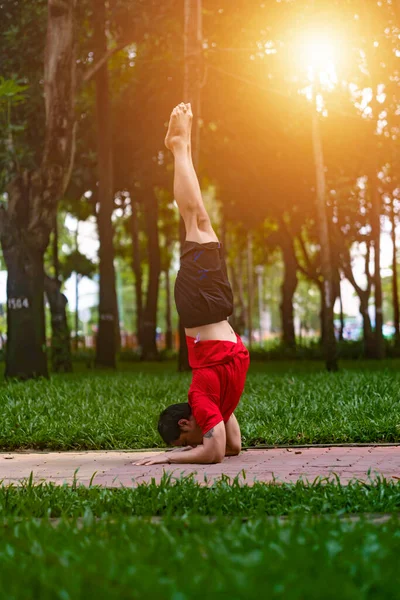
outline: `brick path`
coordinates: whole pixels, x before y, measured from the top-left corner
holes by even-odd
[[[176,478],[184,474],[195,473],[196,480],[203,482],[206,475],[209,482],[224,474],[233,478],[237,476],[243,477],[242,472],[245,471],[245,482],[250,484],[256,480],[270,483],[274,478],[278,482],[293,482],[301,478],[312,481],[319,476],[326,477],[336,473],[344,484],[354,478],[364,481],[368,479],[368,470],[373,477],[378,473],[390,480],[400,479],[400,446],[380,446],[378,447],[345,447],[272,449],[244,451],[239,457],[226,458],[222,464],[202,466],[198,465],[161,465],[146,467],[139,467],[131,464],[153,452],[102,452],[0,453],[0,480],[3,484],[16,483],[28,477],[33,471],[35,481],[47,480],[59,484],[73,482],[74,473],[78,468],[77,481],[87,486],[95,472],[94,484],[110,487],[129,486],[154,479],[159,481],[164,471],[173,473]]]

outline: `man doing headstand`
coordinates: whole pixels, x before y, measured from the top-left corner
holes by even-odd
[[[227,271],[222,247],[212,226],[204,205],[199,184],[192,161],[191,146],[192,113],[190,105],[182,103],[172,111],[165,145],[173,152],[175,165],[174,180],[174,195],[186,227],[186,240],[182,249],[181,264],[175,286],[175,299],[178,312],[185,329],[190,363],[193,373],[187,403],[171,405],[161,413],[158,425],[159,433],[165,442],[178,448],[164,454],[142,460],[137,464],[184,463],[199,463],[204,464],[221,462],[225,456],[239,454],[241,447],[241,433],[234,412],[239,402],[244,386],[249,363],[249,353],[226,319],[233,312],[233,296],[227,276]]]

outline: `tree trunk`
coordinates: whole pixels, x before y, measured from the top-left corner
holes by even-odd
[[[397,260],[396,224],[395,208],[394,204],[395,200],[393,196],[391,207],[391,236],[393,249],[392,254],[392,297],[394,316],[394,325],[395,331],[394,338],[396,347],[400,346],[400,319],[399,302],[398,283]]]
[[[75,351],[78,351],[79,347],[79,286],[80,276],[76,271],[75,276],[75,330],[75,334],[74,343]]]
[[[317,284],[320,292],[320,310],[319,314],[321,330],[320,335],[320,343],[323,349],[325,348],[326,342],[326,318],[325,313],[326,307],[324,293],[324,287],[322,282],[318,280]]]
[[[51,353],[52,370],[55,372],[72,372],[72,365],[70,335],[66,312],[67,299],[61,292],[61,285],[58,280],[45,276],[44,286],[47,299],[50,305],[52,330]]]
[[[35,248],[26,245],[22,243],[13,245],[9,248],[3,244],[3,253],[8,268],[7,289],[7,329],[8,333],[6,349],[6,367],[5,376],[27,379],[39,376],[48,376],[47,365],[44,306],[44,278],[43,253]]]
[[[339,286],[339,291],[340,311],[340,326],[339,337],[339,341],[343,341],[344,339],[344,330],[345,324],[344,320],[343,303],[341,289],[340,284]]]
[[[53,259],[54,279],[45,275],[44,287],[46,296],[50,307],[52,335],[51,340],[51,363],[53,372],[72,372],[71,345],[70,333],[66,311],[67,299],[61,292],[61,285],[59,276],[58,237],[58,221],[56,214],[53,233],[53,243],[52,247],[53,253]]]
[[[296,344],[294,321],[293,298],[298,284],[297,273],[297,264],[295,252],[292,240],[284,225],[280,226],[280,237],[284,268],[284,275],[281,290],[281,301],[280,308],[282,328],[282,341],[285,346],[289,348],[295,348]]]
[[[183,88],[184,102],[190,102],[194,116],[192,130],[192,149],[193,163],[196,170],[198,170],[199,164],[200,140],[201,96],[202,64],[202,0],[184,0],[184,81]],[[179,321],[179,350],[178,367],[179,371],[186,371],[190,370],[188,358],[188,354],[186,342],[185,329]],[[180,241],[182,250],[186,235],[185,227],[182,219],[180,219]]]
[[[96,365],[116,368],[117,330],[118,323],[114,260],[112,215],[114,202],[113,193],[111,117],[108,74],[108,66],[106,62],[95,75],[96,89],[97,145],[98,151],[98,191],[99,207],[97,218],[100,245],[99,254],[99,318],[96,351]],[[107,50],[105,1],[93,0],[95,60],[104,56]]]
[[[368,153],[370,163],[368,180],[369,196],[371,208],[370,213],[371,239],[374,249],[374,273],[373,278],[375,310],[375,326],[374,335],[375,341],[374,358],[382,359],[385,352],[383,334],[382,285],[380,264],[381,234],[381,227],[380,218],[381,214],[382,200],[379,188],[379,181],[378,176],[380,161],[380,148],[381,144],[378,140],[376,129],[380,113],[383,108],[378,101],[379,87],[379,82],[376,77],[375,67],[379,66],[379,59],[377,55],[375,46],[370,45],[366,45],[366,56],[369,67],[369,76],[372,95],[370,102],[370,106],[373,118],[370,122],[370,134],[371,146]],[[372,12],[366,14],[367,20],[367,29],[371,35],[373,31]]]
[[[252,345],[253,329],[253,309],[254,291],[253,268],[253,237],[251,232],[249,230],[247,237],[247,273],[248,295],[247,321],[248,335],[248,343],[250,349]]]
[[[237,282],[238,294],[240,309],[240,315],[239,317],[241,325],[241,331],[244,332],[246,324],[247,317],[247,313],[245,300],[244,285],[243,262],[242,251],[238,251],[240,252],[237,258],[237,266],[238,278]]]
[[[374,335],[369,314],[368,308],[369,302],[368,303],[369,295],[363,295],[360,299],[360,311],[363,321],[363,331],[364,349],[364,353],[366,358],[376,358],[375,342]]]
[[[75,271],[75,325],[74,348],[76,352],[79,348],[79,292],[79,287],[80,275]],[[77,217],[77,221],[75,235],[75,251],[79,252],[78,236],[79,234],[79,220]]]
[[[159,285],[159,278],[161,267],[161,260],[159,244],[158,227],[158,206],[157,199],[152,188],[145,199],[144,205],[148,243],[149,276],[145,310],[144,311],[142,355],[142,360],[155,360],[159,357],[156,342],[157,310]]]
[[[321,333],[320,342],[323,348],[325,348],[327,343],[326,334],[326,303],[325,299],[324,286],[322,280],[317,280],[316,282],[320,292],[320,313]],[[342,308],[341,300],[340,285],[340,279],[337,277],[333,277],[332,307],[334,307],[337,298],[340,298],[340,305]],[[343,330],[343,314],[341,314],[342,332]],[[334,315],[332,312],[332,322],[334,328],[334,323],[333,321]],[[340,332],[339,335],[340,338]]]
[[[291,266],[289,267],[285,262],[285,272],[281,290],[282,295],[280,307],[282,327],[282,339],[283,345],[289,348],[295,348],[296,344],[294,321],[293,299],[297,284],[296,269]]]
[[[186,339],[185,329],[182,323],[181,319],[179,319],[178,329],[179,333],[179,342],[178,365],[178,371],[183,372],[190,371],[190,369]],[[180,218],[179,226],[180,238],[180,245],[182,251],[183,245],[186,238],[186,232],[184,223],[182,218]]]
[[[54,279],[58,281],[60,276],[59,271],[59,266],[58,243],[58,226],[57,213],[56,215],[54,224],[53,237],[53,246],[52,250],[53,250],[52,256],[53,260],[54,275]]]
[[[184,96],[184,102],[190,102],[194,116],[192,130],[192,150],[193,162],[196,170],[198,168],[200,148],[200,129],[199,125],[201,117],[201,92],[202,70],[203,63],[202,58],[202,0],[184,0],[184,88],[183,92]]]
[[[171,351],[173,348],[172,321],[171,314],[171,301],[170,278],[170,273],[169,268],[165,270],[166,301],[166,350]]]
[[[235,261],[236,265],[232,264],[228,265],[234,298],[234,311],[233,315],[230,319],[230,322],[234,330],[240,335],[244,333],[246,321],[246,310],[244,298],[243,281],[241,267],[241,257],[237,256]]]
[[[321,136],[319,126],[318,115],[315,108],[313,108],[312,119],[312,137],[314,156],[316,175],[316,191],[317,217],[319,236],[321,259],[321,270],[323,278],[324,316],[324,331],[325,335],[324,350],[326,365],[328,371],[337,371],[336,341],[334,333],[333,312],[333,273],[331,255],[329,230],[326,209],[326,190],[325,171]]]
[[[380,263],[381,233],[380,214],[381,216],[381,196],[379,192],[376,174],[375,171],[371,177],[370,186],[371,202],[372,206],[371,215],[371,236],[374,247],[374,275],[373,279],[374,285],[375,315],[375,358],[382,359],[385,352],[383,334],[383,309],[382,284]]]
[[[135,282],[136,316],[136,333],[139,346],[142,347],[143,327],[143,302],[142,279],[142,273],[139,238],[139,225],[138,204],[135,199],[131,198],[131,208],[132,212],[131,219],[131,234],[133,257],[132,265]]]
[[[19,172],[9,186],[7,210],[0,208],[0,239],[8,272],[7,291],[7,316],[8,338],[6,353],[6,377],[16,377],[26,379],[38,376],[48,376],[46,350],[44,304],[44,272],[43,259],[54,224],[58,201],[64,192],[69,181],[74,155],[74,107],[76,62],[75,53],[75,25],[74,21],[76,1],[62,2],[58,0],[49,0],[47,31],[44,62],[44,91],[46,118],[42,163],[39,168],[31,172]]]

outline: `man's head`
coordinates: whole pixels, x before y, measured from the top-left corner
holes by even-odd
[[[203,438],[202,433],[194,418],[190,407],[188,403],[172,404],[161,413],[158,424],[158,431],[165,442],[169,445],[180,446],[193,445],[197,445],[201,443]]]

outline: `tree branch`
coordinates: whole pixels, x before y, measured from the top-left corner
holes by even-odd
[[[67,188],[71,179],[74,164],[76,149],[76,139],[77,125],[77,121],[75,121],[72,126],[71,147],[70,153],[69,162],[65,175],[64,174],[63,189],[62,194],[65,194]]]
[[[314,279],[311,275],[309,271],[299,263],[297,265],[298,270],[308,279],[310,279],[314,280]]]
[[[367,292],[370,293],[372,285],[373,277],[371,276],[370,267],[370,244],[371,243],[367,242],[367,250],[365,258],[365,273],[367,277]]]
[[[316,267],[312,262],[309,256],[303,237],[302,237],[301,233],[297,236],[300,244],[300,246],[306,266],[302,266],[298,262],[298,267],[301,272],[309,279],[318,283],[320,281],[318,271]]]
[[[344,253],[342,264],[343,271],[345,276],[353,287],[357,294],[360,299],[369,290],[363,290],[357,283],[354,276],[351,265],[350,250],[343,244],[343,255]]]
[[[90,81],[96,74],[103,65],[115,54],[120,51],[133,42],[133,40],[125,40],[113,48],[109,49],[98,61],[83,74],[80,84],[80,86]]]
[[[311,262],[303,237],[300,232],[300,235],[299,233],[298,238],[302,252],[303,257],[308,268],[309,269],[311,269]]]

